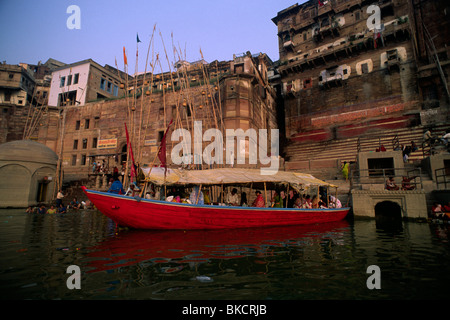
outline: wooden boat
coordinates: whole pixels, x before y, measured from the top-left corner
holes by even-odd
[[[153,200],[91,190],[82,187],[83,191],[98,210],[121,226],[139,229],[162,229],[173,230],[180,229],[184,230],[209,229],[252,228],[274,226],[285,226],[333,222],[343,220],[347,215],[350,208],[322,209],[305,209],[225,206],[215,205],[200,205]],[[259,174],[259,170],[243,169],[218,169],[191,171],[169,170],[164,180],[172,186],[204,185],[221,185],[251,184],[252,188],[260,183],[271,184],[289,183],[288,187],[298,189],[307,188],[313,183],[324,186],[332,186],[327,183],[319,180],[310,175],[301,174],[290,172],[281,172],[273,175],[263,176]],[[161,180],[162,170],[152,170],[150,182],[158,184]]]

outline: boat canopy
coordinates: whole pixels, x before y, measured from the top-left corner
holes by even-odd
[[[177,185],[181,186],[200,185],[213,185],[252,184],[254,188],[262,188],[265,184],[273,185],[288,184],[294,188],[299,190],[307,188],[311,186],[320,186],[337,188],[337,186],[331,184],[316,178],[309,174],[290,171],[279,171],[270,175],[262,175],[260,169],[228,168],[224,168],[204,170],[190,170],[174,169],[168,168],[164,179],[164,168],[160,167],[153,167],[150,173],[150,168],[141,168],[146,177],[146,181],[159,185]]]

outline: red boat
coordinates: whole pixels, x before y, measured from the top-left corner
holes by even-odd
[[[251,228],[273,226],[283,226],[333,222],[343,220],[348,213],[350,208],[299,209],[287,208],[248,207],[217,205],[204,205],[172,202],[147,199],[91,190],[83,187],[83,191],[98,210],[121,226],[139,229],[165,229],[169,230]],[[166,172],[161,168],[152,168],[151,172],[143,170],[147,178],[145,190],[148,182],[158,186],[166,185],[186,188],[197,186],[209,188],[213,186],[221,186],[222,200],[224,195],[223,190],[224,186],[250,186],[251,193],[258,187],[268,200],[267,187],[273,190],[281,186],[287,190],[294,189],[300,192],[307,190],[319,196],[319,188],[337,187],[316,178],[308,174],[282,171],[267,175],[262,175],[258,169],[245,169],[229,168],[205,170],[186,170],[170,169]]]
[[[328,209],[300,209],[278,208],[234,207],[230,206],[200,205],[189,204],[152,200],[91,190],[82,187],[83,191],[98,210],[121,226],[139,229],[165,229],[170,230],[183,229],[181,230],[244,228],[275,226],[284,226],[332,222],[344,220],[350,208]]]

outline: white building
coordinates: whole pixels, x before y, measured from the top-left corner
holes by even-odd
[[[52,73],[52,77],[48,102],[49,106],[77,105],[81,106],[88,102],[98,100],[119,97],[123,96],[124,92],[121,88],[120,84],[125,82],[125,79],[121,79],[118,71],[111,68],[106,68],[101,66],[90,58],[82,61],[67,65],[57,69]]]

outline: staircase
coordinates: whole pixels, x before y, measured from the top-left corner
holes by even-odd
[[[315,161],[319,160],[330,161],[330,165],[334,161],[338,161],[342,163],[344,161],[351,162],[357,160],[358,151],[371,151],[375,152],[382,144],[388,150],[393,150],[396,143],[400,145],[411,145],[411,141],[414,141],[419,149],[411,153],[408,162],[420,162],[424,157],[422,146],[422,139],[424,131],[424,127],[418,126],[413,128],[401,128],[389,130],[389,133],[381,132],[378,136],[375,132],[371,135],[326,141],[318,142],[307,142],[297,143],[293,142],[287,145],[285,149],[285,154],[287,155],[286,168],[289,169],[290,165],[304,161]],[[433,128],[433,134],[439,137],[447,130],[450,129],[450,125],[440,125]],[[315,169],[312,166],[308,169]]]

